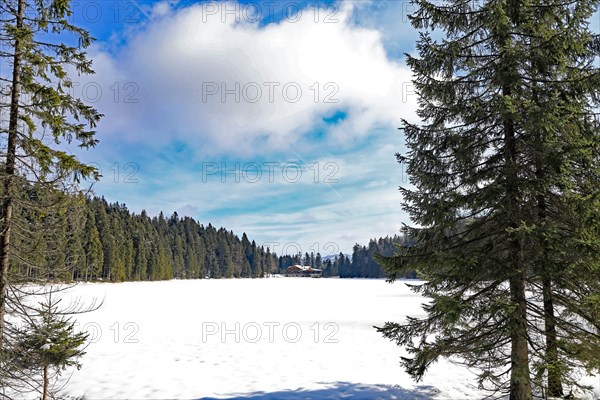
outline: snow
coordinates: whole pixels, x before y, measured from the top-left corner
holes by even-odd
[[[64,376],[69,394],[93,399],[139,398],[150,399],[177,398],[280,399],[460,399],[485,397],[474,386],[474,376],[468,370],[444,360],[434,365],[422,382],[415,384],[398,364],[403,350],[382,337],[373,327],[388,321],[401,321],[407,315],[419,315],[422,300],[401,282],[390,284],[383,280],[343,279],[279,278],[264,279],[195,280],[109,284],[81,284],[70,290],[69,296],[86,300],[105,299],[102,307],[94,312],[78,316],[78,328],[87,330],[94,338],[82,360],[83,367]]]

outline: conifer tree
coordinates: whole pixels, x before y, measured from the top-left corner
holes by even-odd
[[[11,234],[16,233],[14,215],[17,191],[15,187],[16,177],[20,175],[52,189],[60,188],[60,184],[70,180],[78,181],[82,178],[97,177],[96,169],[81,162],[71,154],[52,146],[62,141],[77,143],[81,148],[89,148],[96,144],[94,128],[101,116],[93,109],[69,93],[72,81],[68,74],[69,68],[79,74],[92,74],[91,63],[86,57],[85,48],[90,45],[92,39],[86,31],[69,23],[71,12],[69,0],[7,0],[2,2],[3,19],[0,38],[3,48],[0,63],[10,69],[3,68],[0,78],[4,84],[0,98],[1,106],[8,116],[8,123],[0,128],[7,144],[1,176],[3,193],[0,215],[0,357],[2,357],[5,321],[5,310],[9,283],[9,267],[14,254],[11,249]],[[75,38],[76,45],[69,45],[60,35],[68,35]]]
[[[317,269],[321,269],[323,268],[323,264],[321,254],[319,253],[317,253],[315,259],[315,268]]]
[[[597,307],[598,255],[589,249],[597,247],[597,223],[588,217],[597,209],[598,190],[587,184],[583,170],[598,176],[598,122],[593,108],[598,106],[599,72],[593,65],[600,46],[586,24],[597,6],[597,1],[550,3],[540,1],[490,0],[481,2],[449,1],[442,3],[415,0],[417,10],[411,17],[412,24],[422,31],[417,47],[419,57],[407,56],[419,98],[420,125],[402,121],[409,153],[397,156],[399,162],[407,164],[412,187],[401,188],[405,209],[418,227],[407,227],[404,234],[416,243],[384,261],[392,279],[415,267],[427,281],[414,289],[430,299],[426,318],[409,318],[405,324],[389,323],[379,330],[389,338],[407,347],[410,355],[401,361],[411,375],[419,380],[437,358],[459,356],[466,365],[479,369],[479,385],[508,392],[511,400],[530,400],[537,377],[547,375],[550,394],[561,394],[561,381],[570,367],[580,366],[591,367],[598,362],[581,357],[582,349],[598,348],[591,308],[578,307],[574,299]],[[446,37],[435,41],[428,30],[441,30]],[[577,360],[569,365],[563,362],[568,353]],[[558,305],[566,311],[560,316],[553,306]]]
[[[89,279],[96,279],[101,277],[103,263],[104,263],[103,257],[102,244],[96,225],[95,218],[93,211],[89,210],[87,214],[86,224],[84,228],[84,248],[85,258],[82,266],[83,270],[80,274],[86,282]]]
[[[39,384],[31,382],[21,386],[21,390],[29,389],[40,394],[42,400],[55,397],[51,390],[51,379],[61,375],[66,368],[74,366],[80,369],[79,358],[85,354],[82,348],[88,336],[86,333],[76,331],[74,322],[58,307],[60,300],[54,300],[51,294],[44,301],[39,303],[30,314],[24,327],[18,330],[17,341],[12,354],[19,369],[32,372],[26,374],[29,378],[41,375]]]

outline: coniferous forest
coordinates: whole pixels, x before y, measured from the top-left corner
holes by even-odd
[[[63,263],[68,265],[70,260],[79,260],[69,268],[57,270],[67,271],[68,276],[50,277],[71,280],[137,281],[175,279],[258,277],[277,271],[278,261],[276,255],[242,235],[241,239],[232,232],[222,228],[216,228],[211,225],[203,226],[190,217],[180,217],[175,213],[167,218],[161,213],[151,218],[144,210],[139,214],[130,212],[124,204],[110,203],[103,198],[93,197],[82,202],[79,218],[72,218],[57,245],[65,249]],[[34,278],[41,278],[34,275],[46,268],[38,268],[22,274]],[[15,265],[15,268],[28,268],[24,263]]]
[[[53,224],[52,235],[54,244],[59,250],[54,252],[40,251],[34,264],[28,259],[13,265],[24,279],[31,280],[49,279],[83,281],[148,281],[173,279],[226,278],[256,278],[284,272],[289,265],[302,264],[323,270],[323,277],[362,278],[385,278],[385,272],[376,259],[377,255],[388,256],[393,254],[397,246],[404,243],[403,237],[399,236],[371,239],[368,246],[355,245],[351,257],[342,253],[323,260],[321,254],[312,253],[279,256],[267,247],[258,244],[244,233],[240,237],[230,230],[215,227],[210,223],[206,226],[187,216],[180,217],[176,212],[166,218],[162,212],[157,216],[150,216],[144,211],[138,214],[130,211],[125,204],[111,203],[102,197],[70,198],[63,210],[70,217],[60,218],[48,213],[42,218],[26,218],[38,233],[45,232],[46,236],[39,236],[39,242],[49,234],[44,225]],[[406,277],[415,277],[413,273],[408,273]]]
[[[377,239],[370,239],[368,246],[361,246],[357,244],[353,247],[352,262],[344,266],[339,272],[340,277],[345,278],[353,277],[368,278],[385,278],[387,275],[385,270],[377,259],[381,256],[386,257],[392,256],[397,251],[398,247],[406,245],[406,238],[402,235],[395,235],[392,237],[387,236]],[[416,271],[408,271],[401,277],[408,278],[416,278]]]

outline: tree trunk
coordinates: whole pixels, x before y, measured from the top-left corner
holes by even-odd
[[[547,375],[547,395],[551,397],[564,397],[562,386],[562,379],[560,371],[555,370],[558,363],[558,346],[552,286],[552,280],[551,275],[552,267],[545,259],[545,253],[543,253],[540,267],[542,270],[542,289],[544,313],[545,339],[545,359]],[[542,223],[546,218],[546,200],[541,194],[538,198],[538,217]],[[536,172],[536,176],[542,180],[542,171],[538,165]],[[545,252],[545,245],[542,252]]]
[[[533,398],[531,389],[527,337],[527,320],[525,286],[525,278],[522,272],[520,274],[510,279],[510,286],[511,300],[515,308],[512,318],[511,329],[511,366],[510,389],[510,400],[532,400]]]
[[[8,137],[4,182],[4,190],[5,196],[2,207],[3,213],[1,217],[2,224],[0,231],[0,357],[2,356],[5,322],[5,314],[8,285],[9,254],[13,207],[13,180],[15,175],[16,157],[16,146],[18,131],[19,103],[21,87],[20,79],[21,57],[21,41],[17,38],[14,45],[13,67]],[[18,31],[23,27],[24,7],[25,7],[24,0],[19,0],[18,4],[16,24]]]
[[[532,400],[531,380],[529,366],[529,352],[527,338],[527,309],[525,285],[525,275],[522,257],[522,242],[517,235],[511,240],[512,268],[509,280],[511,302],[514,308],[508,317],[510,322],[511,354],[511,371],[509,400]],[[511,226],[517,230],[521,222],[520,210],[521,206],[518,185],[518,169],[517,146],[515,132],[514,121],[508,116],[504,121],[504,138],[505,146],[504,150],[506,174],[506,189],[507,199],[511,202],[508,206],[507,211]],[[502,88],[503,96],[511,97],[512,92],[510,86],[506,85]]]
[[[548,396],[555,397],[563,397],[564,395],[562,387],[561,376],[560,372],[555,369],[558,362],[558,345],[553,301],[552,290],[552,283],[550,278],[544,277],[542,281],[543,285],[544,318],[545,324],[546,356],[546,363],[551,366],[547,368],[548,378]]]
[[[542,278],[542,290],[544,311],[545,341],[545,359],[547,375],[547,395],[553,397],[563,397],[562,380],[561,373],[555,369],[558,363],[558,345],[556,327],[552,286],[552,273],[554,265],[549,264],[546,255],[546,244],[544,239],[542,239],[543,245],[541,251],[540,267]],[[539,146],[538,151],[535,174],[538,181],[542,182],[544,178],[545,172],[540,155],[544,153],[542,142],[543,139],[541,133],[537,132],[536,137]],[[547,204],[545,194],[539,194],[537,201],[539,224],[543,224],[547,217]],[[539,104],[538,93],[538,85],[534,84],[532,93],[534,101]],[[538,71],[543,68],[536,61],[535,66]]]
[[[48,365],[44,366],[43,375],[43,385],[42,400],[47,400],[47,397],[49,384],[48,369]]]

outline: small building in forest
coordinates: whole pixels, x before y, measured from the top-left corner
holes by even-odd
[[[322,270],[314,268],[310,266],[296,265],[291,265],[286,270],[285,276],[292,277],[313,277],[318,278],[322,276]]]

